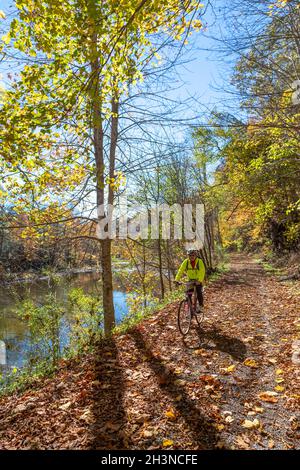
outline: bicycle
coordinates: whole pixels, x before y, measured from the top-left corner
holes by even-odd
[[[178,326],[180,331],[183,336],[186,336],[189,332],[192,320],[194,316],[199,327],[204,319],[204,315],[203,306],[198,313],[197,310],[197,294],[196,290],[197,282],[189,282],[189,287],[185,293],[186,297],[180,303],[178,310]],[[193,287],[193,292],[190,292],[192,285]],[[177,283],[181,285],[184,283]]]

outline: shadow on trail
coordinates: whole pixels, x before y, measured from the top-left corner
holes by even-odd
[[[257,273],[256,271],[250,276],[253,277],[253,281],[245,278],[245,276],[241,277],[241,275],[232,273],[226,275],[219,280],[217,280],[214,284],[214,286],[222,286],[223,288],[227,288],[231,286],[238,286],[245,287],[243,286],[255,287],[256,285]]]
[[[94,373],[93,384],[94,382],[93,393],[93,403],[91,411],[92,419],[90,426],[90,431],[93,438],[89,449],[96,449],[101,450],[126,449],[123,438],[122,429],[126,422],[125,414],[123,404],[124,384],[122,370],[120,366],[118,348],[112,339],[111,341],[99,345],[98,352],[95,353]]]
[[[196,402],[190,399],[187,393],[184,385],[178,385],[178,376],[170,370],[160,357],[154,356],[150,346],[148,346],[143,335],[138,330],[134,329],[130,333],[137,347],[141,354],[146,354],[149,359],[149,366],[157,377],[161,388],[170,396],[173,406],[184,419],[188,427],[192,433],[195,445],[201,449],[214,449],[218,440],[217,436],[214,429],[207,418],[203,414],[200,409],[196,406]],[[180,401],[175,401],[179,394],[182,397]],[[160,378],[164,378],[163,382]]]
[[[247,352],[247,348],[245,344],[241,340],[237,338],[231,337],[222,333],[218,328],[214,327],[210,329],[204,329],[201,325],[195,328],[199,340],[199,344],[196,349],[200,347],[204,349],[211,350],[217,350],[228,354],[234,359],[239,361],[243,361],[246,357]],[[186,343],[184,340],[185,345],[189,347]],[[210,344],[211,341],[214,344]]]

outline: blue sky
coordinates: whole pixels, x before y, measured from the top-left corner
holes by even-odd
[[[213,25],[215,21],[211,12],[209,10],[203,20],[208,24],[205,32],[201,31],[195,34],[191,41],[192,47],[192,51],[190,55],[192,59],[191,62],[183,66],[178,67],[178,73],[185,83],[179,92],[178,97],[182,99],[186,97],[196,97],[200,103],[201,111],[215,108],[222,109],[224,102],[226,102],[226,95],[221,90],[224,81],[224,77],[229,76],[231,68],[230,64],[222,63],[217,56],[217,54],[211,51],[216,47],[215,42],[208,36],[213,35],[218,35],[220,25],[217,23]],[[0,10],[2,10],[7,14],[12,10],[8,7],[13,3],[11,0],[0,0]],[[5,80],[5,66],[0,64],[0,74],[3,73]],[[222,3],[223,0],[217,0]]]

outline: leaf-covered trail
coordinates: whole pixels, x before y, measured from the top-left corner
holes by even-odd
[[[300,426],[299,421],[300,395],[299,364],[296,340],[300,325],[299,310],[299,283],[283,284],[264,273],[261,267],[247,257],[233,257],[230,272],[206,288],[206,319],[202,328],[195,327],[183,342],[176,325],[177,303],[169,306],[128,333],[99,348],[98,353],[64,365],[55,378],[43,380],[34,390],[0,400],[0,449],[213,449],[217,448],[238,449],[280,449],[299,448]]]

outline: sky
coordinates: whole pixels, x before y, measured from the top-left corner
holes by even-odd
[[[209,36],[218,34],[219,24],[215,22],[214,16],[211,11],[207,11],[204,20],[207,25],[207,29],[194,34],[191,40],[191,44],[192,52],[188,55],[192,57],[189,63],[178,67],[178,74],[184,82],[184,84],[178,93],[178,98],[183,99],[187,97],[192,97],[198,100],[203,111],[207,109],[220,108],[226,99],[225,94],[221,90],[224,81],[224,77],[230,73],[231,66],[222,61],[218,60],[217,54],[211,51],[217,46],[214,41]],[[2,10],[7,14],[12,10],[8,7],[13,3],[11,0],[0,0],[0,10]],[[4,79],[7,72],[6,67],[0,64],[0,73]],[[0,84],[5,85],[1,79]]]
[[[207,24],[205,31],[201,31],[194,33],[190,41],[188,57],[192,60],[182,65],[178,66],[177,73],[183,83],[179,90],[174,90],[173,100],[177,98],[182,101],[186,98],[194,98],[193,109],[186,111],[194,117],[196,109],[197,120],[194,122],[198,125],[206,122],[210,110],[217,109],[220,111],[224,110],[224,104],[227,98],[222,88],[224,84],[224,77],[229,76],[231,70],[232,64],[220,59],[219,55],[214,51],[216,44],[210,36],[218,36],[220,24],[215,21],[212,12],[208,12],[204,19]],[[11,0],[0,0],[0,10],[2,10],[8,15],[11,10],[9,7]],[[0,63],[0,74],[3,73],[5,79],[8,71],[7,66]],[[185,131],[179,131],[176,128],[176,138],[184,140],[185,136]],[[91,196],[94,205],[94,199],[92,194]],[[227,0],[215,0],[221,2]]]

